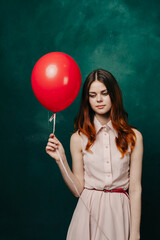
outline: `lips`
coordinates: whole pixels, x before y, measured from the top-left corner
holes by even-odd
[[[95,106],[98,108],[102,108],[106,105],[97,105],[99,106]]]

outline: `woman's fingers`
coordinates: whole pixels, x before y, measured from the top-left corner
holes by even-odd
[[[48,146],[46,146],[46,151],[49,150],[54,151],[54,149],[52,147]]]
[[[49,136],[48,142],[47,143],[46,150],[47,154],[48,154],[56,160],[57,162],[60,161],[59,157],[57,153],[58,150],[60,153],[61,154],[65,154],[65,153],[64,149],[61,143],[55,136],[52,132]]]
[[[50,138],[56,140],[57,143],[60,143],[58,139],[57,139],[53,133],[49,135],[49,140]]]
[[[48,144],[47,142],[46,150],[50,150],[54,151],[59,148],[58,147],[58,146],[60,143],[53,133],[49,135]]]
[[[55,135],[53,133],[49,135],[49,137],[53,137]]]
[[[48,142],[50,142],[54,143],[58,145],[59,143],[56,139],[50,138],[49,137]]]
[[[56,144],[49,142],[48,141],[47,146],[53,147],[51,148],[56,148],[57,149],[58,148]]]

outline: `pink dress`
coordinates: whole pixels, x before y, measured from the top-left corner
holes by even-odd
[[[120,160],[121,154],[117,148],[115,141],[115,137],[117,136],[117,132],[113,128],[111,120],[106,124],[102,125],[95,116],[94,121],[97,135],[96,140],[90,149],[91,149],[93,153],[86,151],[85,147],[88,141],[86,136],[81,132],[84,167],[84,171],[85,187],[81,194],[80,198],[79,198],[68,229],[66,240],[129,240],[130,230],[130,202],[129,197],[123,193],[108,192],[93,190],[90,189],[94,188],[102,190],[105,189],[113,189],[122,188],[126,190],[129,186],[130,166],[130,156],[131,150],[129,145],[127,156],[126,155]]]

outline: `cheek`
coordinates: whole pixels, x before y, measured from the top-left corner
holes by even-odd
[[[108,96],[106,100],[108,104],[108,105],[112,105],[110,97]]]
[[[89,103],[92,108],[95,104],[94,103],[94,99],[89,99]]]

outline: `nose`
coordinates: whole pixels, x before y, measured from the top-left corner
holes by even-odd
[[[101,102],[102,101],[102,97],[101,94],[97,94],[97,102]]]

